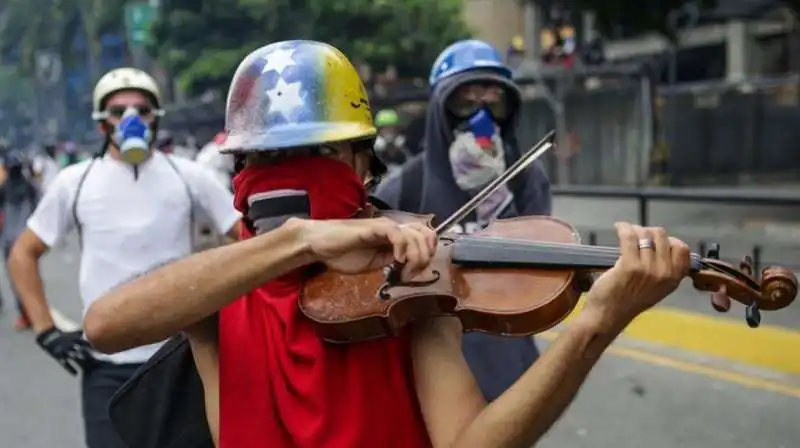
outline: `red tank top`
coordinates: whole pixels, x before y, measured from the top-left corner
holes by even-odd
[[[225,308],[220,316],[220,448],[352,448],[357,447],[418,448],[431,447],[416,399],[408,336],[350,345],[335,345],[323,342],[315,333],[297,306],[298,289],[296,281],[284,279],[257,290]]]
[[[297,307],[301,282],[296,272],[253,291],[222,310],[219,319],[220,409],[220,448],[426,448],[431,446],[416,398],[408,336],[349,345],[336,345],[323,342]],[[246,167],[234,180],[236,208],[246,214],[250,203],[268,192],[302,191],[308,196],[310,217],[314,219],[342,219],[352,216],[366,203],[366,193],[362,181],[349,166],[339,161],[322,157],[297,157],[261,166]],[[250,237],[246,228],[242,237]]]

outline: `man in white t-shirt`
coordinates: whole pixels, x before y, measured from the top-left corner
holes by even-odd
[[[130,376],[157,351],[161,343],[139,347],[110,356],[93,353],[80,332],[65,333],[54,325],[45,295],[38,260],[73,229],[77,230],[82,248],[79,284],[84,313],[92,302],[113,288],[170,261],[189,255],[193,248],[192,228],[195,214],[200,212],[209,217],[218,232],[237,238],[240,216],[234,208],[232,194],[218,183],[205,169],[195,162],[152,150],[159,119],[163,114],[159,90],[153,78],[139,69],[122,68],[110,71],[100,79],[94,91],[94,117],[105,137],[105,146],[98,156],[64,168],[52,182],[13,248],[9,264],[12,279],[37,335],[36,343],[73,374],[82,369],[82,404],[87,448],[120,448],[125,446],[111,425],[107,409],[111,397]]]

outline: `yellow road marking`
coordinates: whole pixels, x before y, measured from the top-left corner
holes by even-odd
[[[745,386],[750,388],[769,391],[788,396],[800,398],[800,388],[786,385],[735,372],[723,370],[690,362],[680,360],[635,349],[612,346],[606,352],[618,356],[689,373],[699,374],[715,379]],[[554,340],[559,333],[551,330],[536,336],[549,340]]]
[[[740,322],[725,318],[715,317],[659,306],[640,315],[624,332],[624,336],[637,340],[679,349],[790,374],[800,374],[800,332],[791,330],[763,325],[755,329],[748,327],[742,318]],[[582,306],[583,300],[566,321],[571,320]]]

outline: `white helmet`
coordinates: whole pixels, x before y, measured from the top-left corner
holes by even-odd
[[[96,85],[93,94],[93,106],[92,119],[98,121],[103,120],[107,118],[107,114],[103,109],[105,100],[113,93],[124,90],[140,90],[152,96],[156,103],[155,106],[157,116],[163,116],[165,112],[161,108],[162,98],[156,81],[148,74],[140,69],[125,67],[112,70],[102,76]]]

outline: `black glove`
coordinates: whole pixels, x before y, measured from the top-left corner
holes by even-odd
[[[65,332],[55,327],[53,327],[39,334],[36,338],[36,343],[51,356],[62,365],[63,368],[73,375],[77,375],[78,368],[84,368],[92,358],[90,347],[89,343],[82,338],[82,331]]]

